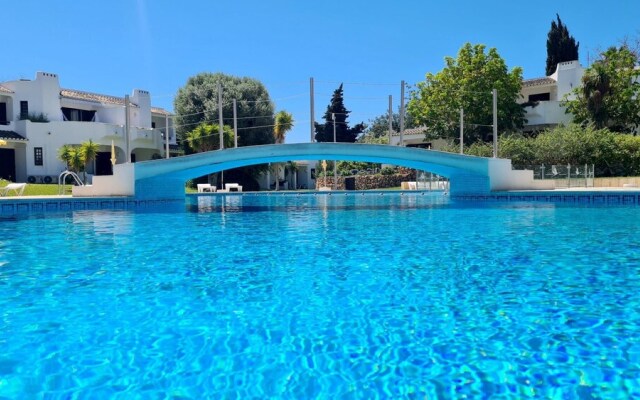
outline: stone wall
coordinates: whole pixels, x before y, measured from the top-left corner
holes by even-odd
[[[351,177],[355,177],[355,190],[369,190],[396,187],[400,187],[403,181],[416,181],[416,175],[415,170],[408,170],[392,175],[383,175],[379,174],[373,175],[356,175]],[[333,188],[333,177],[326,177],[326,184],[324,176],[316,179],[316,190],[324,186]],[[337,190],[345,190],[345,177],[339,176],[337,182]]]

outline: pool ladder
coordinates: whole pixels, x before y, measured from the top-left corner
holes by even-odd
[[[76,186],[84,186],[84,185],[79,177],[75,172],[67,170],[65,170],[59,175],[58,180],[58,191],[59,195],[60,195],[64,194],[66,178],[69,176],[71,176]]]

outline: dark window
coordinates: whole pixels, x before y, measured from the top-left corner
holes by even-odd
[[[43,164],[43,148],[41,147],[35,147],[34,150],[34,165],[38,166],[42,166]]]
[[[151,124],[152,129],[155,129],[156,128],[156,124],[157,123],[153,122]]]
[[[0,125],[6,125],[8,124],[6,107],[6,103],[0,103]]]
[[[20,119],[27,119],[29,112],[28,101],[20,101]]]
[[[62,107],[61,110],[64,116],[66,121],[77,121],[90,122],[94,120],[95,112],[97,111],[93,111],[77,109],[72,108]]]
[[[538,93],[540,94],[535,94],[529,95],[528,100],[529,102],[540,101],[549,101],[550,99],[550,93]]]

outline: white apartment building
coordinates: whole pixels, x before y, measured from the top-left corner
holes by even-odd
[[[561,123],[566,124],[571,122],[573,118],[571,114],[566,114],[566,108],[561,105],[565,96],[569,99],[576,98],[571,93],[573,89],[581,85],[581,80],[584,73],[584,69],[577,60],[559,63],[554,74],[546,77],[523,80],[520,103],[533,103],[525,108],[527,122],[523,128],[523,132],[531,132],[553,127]]]
[[[58,149],[64,145],[78,145],[91,139],[100,146],[98,156],[87,172],[96,175],[108,175],[112,174],[111,145],[115,144],[116,164],[127,162],[126,150],[129,149],[132,162],[164,157],[166,147],[165,136],[168,132],[169,144],[175,145],[176,139],[172,117],[169,112],[151,105],[150,92],[135,89],[129,97],[129,139],[127,144],[125,98],[87,92],[60,87],[58,75],[39,71],[35,79],[0,82],[0,137],[6,144],[0,147],[0,177],[16,182],[56,182],[58,175],[67,168],[58,157]],[[40,120],[45,122],[31,122]]]
[[[521,92],[520,104],[531,103],[525,109],[527,121],[523,128],[523,132],[534,132],[553,127],[559,124],[566,124],[571,122],[573,118],[571,114],[566,114],[566,109],[561,104],[566,95],[569,100],[575,98],[571,93],[575,87],[580,86],[582,77],[584,73],[584,69],[577,60],[559,63],[553,75],[545,77],[523,80]],[[405,130],[403,136],[403,146],[439,149],[446,141],[441,139],[425,141],[425,134],[429,127],[421,127]],[[391,138],[392,145],[400,145],[400,133],[394,131]]]

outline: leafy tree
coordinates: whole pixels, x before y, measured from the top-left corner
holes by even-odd
[[[376,117],[368,123],[364,132],[359,136],[357,141],[363,143],[379,144],[388,143],[389,119],[388,113]],[[392,113],[392,128],[395,132],[399,132],[400,128],[400,113]],[[404,124],[405,130],[416,127],[410,114],[405,114]]]
[[[185,142],[193,152],[203,152],[217,150],[220,148],[220,144],[219,125],[202,123],[190,132],[187,132],[184,140]],[[231,127],[225,125],[223,128],[223,140],[225,148],[233,147],[234,143],[234,133]]]
[[[344,105],[343,96],[343,85],[341,84],[334,92],[330,102],[324,115],[325,124],[315,123],[315,140],[318,142],[334,142],[334,121],[332,117],[335,114],[335,121],[336,141],[352,143],[356,141],[357,136],[364,131],[365,127],[364,123],[360,123],[350,128],[347,120],[348,116],[351,111],[348,111]]]
[[[238,146],[269,144],[274,143],[272,128],[274,121],[274,106],[266,89],[262,83],[255,79],[244,77],[237,77],[220,73],[202,73],[189,78],[185,86],[179,89],[174,101],[174,108],[176,113],[177,133],[179,139],[183,140],[188,132],[192,131],[194,127],[202,123],[209,124],[218,123],[218,83],[222,84],[223,94],[223,117],[226,125],[232,125],[233,105],[232,99],[237,99],[237,126],[239,131]],[[187,145],[184,150],[189,150]]]
[[[524,110],[516,101],[520,96],[522,81],[522,68],[516,67],[509,72],[505,63],[494,47],[485,54],[485,46],[480,44],[474,45],[467,43],[459,51],[457,58],[445,57],[446,68],[436,74],[428,73],[425,81],[417,83],[417,90],[412,92],[408,107],[408,112],[414,120],[415,124],[428,126],[429,134],[456,140],[459,136],[459,110],[463,107],[465,118],[465,142],[470,144],[477,141],[488,141],[492,136],[493,111],[492,89],[498,89],[498,128],[500,132],[519,130],[525,122]]]
[[[556,13],[557,21],[552,21],[550,31],[548,32],[547,43],[546,76],[554,74],[558,64],[562,62],[578,60],[578,55],[579,43],[575,41],[574,37],[569,35],[568,29],[562,22],[558,14]]]
[[[606,127],[615,132],[631,132],[636,130],[640,125],[640,69],[636,68],[639,60],[636,54],[624,45],[620,47],[611,47],[600,55],[599,59],[588,68],[582,78],[582,85],[574,89],[572,93],[574,98],[569,100],[565,97],[565,104],[568,112],[574,115],[575,121],[584,125],[593,124],[597,129]]]

